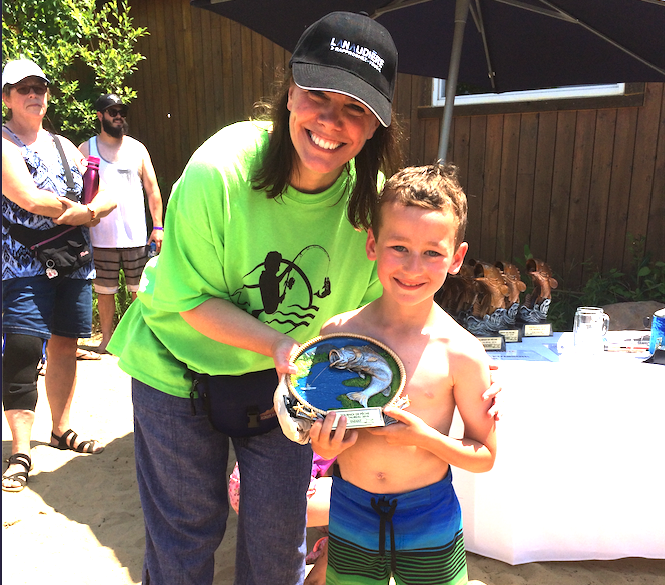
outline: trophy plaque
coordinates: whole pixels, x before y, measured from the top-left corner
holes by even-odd
[[[336,333],[317,337],[303,344],[291,359],[298,372],[287,377],[287,385],[292,398],[287,406],[292,416],[314,420],[325,417],[328,412],[338,413],[333,428],[336,428],[340,415],[346,415],[348,428],[357,428],[383,426],[395,421],[382,413],[386,406],[405,407],[408,399],[401,397],[406,380],[405,369],[399,357],[384,344],[370,337],[347,333]]]

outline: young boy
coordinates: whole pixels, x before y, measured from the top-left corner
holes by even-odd
[[[393,349],[405,364],[407,382],[404,391],[411,403],[405,410],[388,409],[384,411],[399,422],[390,426],[346,431],[346,419],[342,417],[336,430],[332,432],[333,414],[313,424],[310,433],[313,449],[326,460],[336,457],[340,469],[333,479],[330,514],[327,585],[342,584],[388,583],[391,574],[397,583],[452,584],[468,583],[460,508],[452,486],[450,464],[476,473],[492,469],[496,450],[494,419],[486,414],[492,402],[481,397],[490,384],[487,355],[479,341],[460,326],[432,300],[448,274],[458,273],[469,245],[463,241],[466,224],[466,198],[456,178],[454,166],[438,164],[401,170],[387,182],[373,215],[366,246],[368,258],[377,261],[378,274],[384,289],[381,297],[363,308],[336,316],[325,324],[321,333],[348,332],[371,336]],[[464,439],[458,440],[448,436],[456,405],[464,422]]]

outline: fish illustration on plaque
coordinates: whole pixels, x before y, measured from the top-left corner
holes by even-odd
[[[322,418],[330,411],[338,414],[334,427],[342,413],[347,417],[347,428],[383,426],[395,421],[382,413],[386,406],[405,407],[409,402],[402,394],[406,379],[404,367],[399,357],[384,344],[370,337],[347,333],[336,333],[315,338],[302,345],[290,361],[297,367],[297,373],[286,377],[290,395],[287,406],[292,416],[314,420]]]

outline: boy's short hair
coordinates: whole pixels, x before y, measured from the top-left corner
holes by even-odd
[[[381,220],[381,209],[385,203],[396,203],[406,206],[414,206],[432,210],[449,211],[454,215],[458,223],[455,236],[456,249],[464,239],[467,222],[467,198],[459,182],[457,167],[451,163],[437,163],[418,167],[408,167],[399,171],[387,180],[372,213],[372,227],[375,237],[378,237]]]

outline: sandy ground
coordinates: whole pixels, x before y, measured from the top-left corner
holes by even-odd
[[[72,426],[83,438],[96,438],[108,444],[103,454],[94,456],[54,449],[48,446],[51,425],[43,378],[39,382],[40,399],[37,407],[31,454],[34,466],[28,487],[20,493],[2,492],[2,582],[14,585],[40,585],[59,582],[77,585],[131,585],[140,583],[144,544],[143,523],[134,470],[132,413],[129,378],[117,367],[116,358],[106,354],[101,361],[79,361],[78,387],[72,410]],[[605,561],[532,563],[516,567],[469,553],[469,576],[490,585],[663,585],[665,581],[665,560],[628,559]],[[236,517],[233,511],[229,517],[227,534],[216,555],[215,585],[231,585],[233,581]],[[11,438],[3,416],[2,452],[3,460],[11,454]]]

